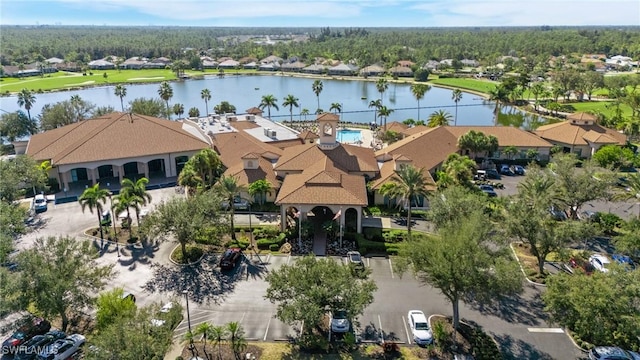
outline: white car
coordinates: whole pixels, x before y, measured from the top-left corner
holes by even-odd
[[[79,351],[81,346],[85,344],[85,337],[80,334],[73,334],[63,339],[57,340],[44,348],[37,356],[37,360],[65,360],[69,358],[74,354]]]
[[[593,254],[595,255],[590,256],[589,261],[592,266],[597,270],[601,272],[605,273],[609,272],[611,264],[611,260],[605,256],[603,255],[597,254]]]
[[[36,213],[46,211],[48,207],[47,204],[47,200],[44,194],[36,194],[34,198],[33,203],[34,209]]]
[[[342,310],[337,310],[331,314],[331,331],[335,333],[343,333],[349,331],[350,327],[350,322],[347,316],[346,311]]]
[[[433,335],[432,331],[429,326],[428,321],[426,317],[422,311],[418,310],[410,310],[407,315],[408,321],[409,326],[413,337],[414,342],[419,345],[430,345],[433,341]]]

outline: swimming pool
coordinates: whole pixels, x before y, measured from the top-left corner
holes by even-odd
[[[361,141],[362,136],[361,135],[361,131],[359,130],[341,129],[337,131],[337,140],[342,143],[355,143],[359,141]]]

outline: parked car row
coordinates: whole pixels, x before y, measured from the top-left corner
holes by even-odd
[[[610,257],[603,254],[593,254],[586,260],[576,257],[571,257],[565,267],[570,273],[574,273],[578,270],[588,275],[596,271],[604,273],[608,273],[611,269],[614,263],[630,270],[637,268],[635,264],[629,256],[618,254],[614,254]]]
[[[15,360],[65,360],[70,358],[79,351],[85,342],[85,337],[80,334],[75,334],[67,335],[63,332],[58,330],[51,330],[51,324],[47,320],[37,317],[28,316],[16,322],[17,329],[8,338],[3,341],[0,353],[5,354],[13,354]]]

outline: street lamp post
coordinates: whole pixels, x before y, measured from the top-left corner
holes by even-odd
[[[183,294],[185,295],[186,305],[187,314],[188,326],[188,330],[190,335],[189,339],[190,343],[190,349],[193,349],[194,344],[193,343],[193,335],[191,327],[190,316],[189,304],[188,297],[188,291],[184,289]]]

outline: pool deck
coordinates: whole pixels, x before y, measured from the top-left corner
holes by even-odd
[[[347,126],[346,130],[349,130],[360,131],[361,135],[360,136],[360,141],[358,142],[351,142],[345,141],[340,143],[346,144],[357,145],[362,147],[366,147],[373,148],[374,143],[373,136],[373,132],[372,130],[357,128],[348,128]]]

